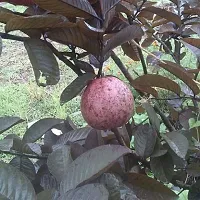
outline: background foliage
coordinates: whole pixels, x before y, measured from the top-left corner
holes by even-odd
[[[31,63],[37,85],[48,88],[44,90],[28,82],[28,92],[18,95],[12,91],[8,92],[6,87],[1,89],[3,94],[0,123],[0,133],[4,133],[0,142],[0,151],[13,157],[7,157],[7,163],[0,161],[1,184],[0,193],[2,199],[41,199],[135,199],[177,199],[184,196],[183,190],[189,190],[188,199],[199,199],[199,111],[199,84],[198,80],[200,51],[199,28],[200,3],[196,1],[184,1],[175,0],[161,4],[157,4],[151,1],[119,0],[106,1],[102,0],[77,1],[63,0],[36,0],[34,1],[13,1],[13,4],[21,4],[29,7],[14,11],[6,7],[0,7],[0,22],[5,24],[1,33],[1,47],[6,46],[6,40],[14,41],[13,45],[20,43],[24,45]],[[79,109],[79,96],[89,80],[104,74],[111,74],[117,76],[131,86],[135,99],[135,113],[131,120],[124,126],[114,130],[100,131],[87,126],[81,117]],[[22,68],[10,68],[10,72],[4,69],[2,77],[3,85],[8,80],[13,81],[12,73],[19,70],[20,75],[13,87],[17,89],[18,79],[27,80],[30,73]],[[12,111],[12,106],[8,102],[16,101],[16,97],[21,107],[25,105],[26,109],[18,109],[17,113],[11,112],[11,116],[6,116],[5,107]],[[38,121],[25,129],[26,118]],[[45,105],[45,109],[39,105],[41,100]],[[60,79],[64,81],[65,86],[60,84]],[[17,124],[17,135],[14,131]],[[188,50],[193,56],[188,56]],[[30,101],[27,96],[35,100]],[[78,121],[78,126],[73,123]],[[49,117],[41,119],[41,116]],[[30,103],[28,107],[26,101]]]

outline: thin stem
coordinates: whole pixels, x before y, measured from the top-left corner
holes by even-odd
[[[12,40],[19,41],[23,42],[29,39],[29,37],[25,37],[17,36],[5,33],[0,32],[0,35],[2,39],[8,39]]]
[[[61,53],[50,43],[46,41],[46,43],[48,46],[57,57],[68,66],[79,76],[83,74],[79,68],[78,68],[69,60]]]
[[[120,145],[125,146],[126,146],[126,145],[121,135],[120,134],[120,133],[117,128],[114,128],[110,130],[115,134],[115,136],[118,141]]]
[[[28,154],[22,153],[12,150],[8,151],[0,151],[0,153],[12,155],[23,157],[26,157],[36,159],[47,159],[48,157],[48,155],[38,155]]]
[[[154,105],[154,107],[155,111],[159,114],[163,122],[170,132],[173,131],[175,131],[175,129],[172,125],[168,119],[160,109],[157,105]]]
[[[51,44],[46,41],[46,43],[55,55],[62,61],[72,69],[76,74],[80,76],[81,75],[83,74],[80,69],[76,68],[74,64],[70,61],[61,53]],[[12,40],[19,41],[23,42],[31,38],[27,37],[25,37],[17,36],[5,33],[0,32],[0,37],[1,35],[2,39],[8,39]]]
[[[114,52],[113,50],[111,53],[111,57],[116,64],[119,68],[130,83],[131,83],[135,80],[133,78],[124,65],[120,59]]]
[[[178,62],[175,56],[171,50],[169,48],[157,35],[153,35],[153,37],[165,47],[170,55],[171,55],[175,62],[178,63]]]
[[[139,7],[137,7],[137,10],[133,17],[133,19],[135,19],[141,10],[143,6],[147,0],[143,0],[143,1]]]
[[[181,97],[169,98],[155,98],[153,97],[148,99],[161,101],[173,100],[182,99],[186,99],[200,101],[200,98],[187,96],[179,96]]]
[[[139,49],[139,46],[138,48],[139,43],[138,39],[133,40],[136,41],[134,42],[138,44],[138,45],[135,46],[137,46],[137,50],[142,64],[144,74],[145,74],[149,73],[147,72],[147,68],[143,53],[141,49],[140,47]],[[129,23],[130,24],[132,25],[133,24],[133,20],[132,16],[128,15],[127,16]],[[145,3],[145,1],[142,2]]]

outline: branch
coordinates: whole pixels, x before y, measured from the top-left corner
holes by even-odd
[[[55,55],[68,66],[79,76],[83,74],[82,73],[80,69],[76,68],[74,64],[70,61],[51,44],[47,42],[46,43]],[[31,38],[27,37],[25,37],[17,36],[5,33],[0,32],[0,37],[1,35],[2,39],[8,39],[12,40],[19,41],[23,42]]]
[[[119,144],[123,146],[127,146],[124,141],[121,135],[120,134],[120,133],[117,128],[114,128],[110,130],[115,134],[116,139],[118,140]]]
[[[120,59],[114,52],[113,50],[111,53],[111,57],[116,64],[119,68],[130,83],[134,81],[133,77],[131,75],[126,68]]]
[[[144,57],[143,53],[141,49],[141,48],[138,47],[139,43],[138,39],[133,40],[138,44],[137,46],[137,50],[139,54],[140,59],[142,64],[144,74],[147,74],[147,68]],[[127,15],[127,17],[130,25],[131,24],[132,26],[133,22],[133,17],[129,15]],[[147,1],[143,0],[143,4],[142,5]]]
[[[28,154],[22,153],[12,150],[8,151],[0,151],[0,153],[12,155],[23,157],[26,157],[36,159],[47,159],[48,157],[48,155],[38,155]]]
[[[178,63],[178,62],[175,56],[171,50],[169,48],[158,36],[154,35],[152,36],[165,47],[170,55],[171,55],[175,62]]]
[[[200,102],[200,98],[196,97],[184,96],[179,96],[181,97],[167,98],[155,98],[153,97],[148,99],[155,100],[161,101],[159,100],[164,101],[171,100],[184,99],[196,100],[196,101]]]
[[[83,74],[79,68],[75,68],[77,67],[61,53],[50,43],[46,41],[46,43],[55,55],[63,62],[68,66],[79,76]]]
[[[160,109],[157,105],[154,105],[154,107],[155,111],[159,114],[163,122],[170,132],[173,131],[175,131],[175,129],[172,125],[168,119]]]
[[[28,39],[29,39],[29,37],[25,37],[17,36],[5,33],[0,32],[0,35],[2,39],[8,39],[18,41],[24,42],[25,41]]]

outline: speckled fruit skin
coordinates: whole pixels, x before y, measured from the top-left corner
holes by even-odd
[[[134,99],[132,94],[129,88],[124,82],[117,78],[113,76],[107,76],[99,78],[91,80],[84,91],[82,95],[81,102],[81,110],[83,117],[88,124],[92,127],[96,129],[103,130],[109,130],[113,128],[119,127],[125,124],[129,120],[133,113],[134,103]]]

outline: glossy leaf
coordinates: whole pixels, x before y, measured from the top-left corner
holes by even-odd
[[[133,25],[131,25],[123,29],[112,37],[107,43],[103,50],[104,54],[104,55],[109,51],[122,44],[133,39],[137,39],[142,37],[144,33],[140,26],[137,24]]]
[[[120,157],[126,154],[131,153],[130,149],[127,148],[122,146],[116,145],[104,145],[90,150],[86,152],[80,156],[74,161],[71,164],[68,169],[66,174],[63,178],[60,188],[62,194],[70,190],[75,188],[82,183],[93,179],[97,177],[107,170],[107,169],[111,167],[113,163],[117,161]],[[84,170],[87,169],[86,171]]]
[[[27,176],[27,179],[28,177],[30,181],[31,179],[31,181],[35,179],[36,172],[35,169],[34,165],[30,159],[29,158],[17,156],[18,157],[13,158],[10,162],[9,164],[16,168]]]
[[[117,175],[109,173],[104,173],[99,179],[99,183],[104,184],[104,186],[105,186],[109,193],[109,200],[113,200],[120,199],[120,187],[122,180]]]
[[[62,135],[59,139],[56,144],[60,144],[64,145],[68,143],[66,142],[74,142],[78,141],[85,140],[90,132],[94,130],[90,127],[84,127],[86,128],[82,128],[68,132]]]
[[[146,125],[139,126],[135,133],[134,142],[134,146],[137,154],[142,157],[145,158],[147,158],[153,153],[154,147],[156,143],[157,134],[155,130],[150,126],[148,124],[144,124]]]
[[[0,151],[10,151],[10,150],[13,146],[13,139],[2,139],[4,140],[0,140]]]
[[[5,117],[0,117],[0,133],[2,133],[7,130],[16,125],[23,122],[24,120],[18,117],[4,116]]]
[[[151,200],[149,199],[156,200],[161,200],[159,199],[166,200],[176,200],[178,199],[178,195],[177,195],[171,190],[166,186],[152,178],[149,177],[145,175],[133,173],[129,173],[128,175],[127,173],[127,179],[128,183],[130,183],[134,192],[137,196],[139,198],[145,200]]]
[[[69,101],[78,95],[88,83],[91,80],[95,77],[95,74],[93,73],[86,73],[82,75],[77,77],[74,81],[65,88],[61,95],[60,100],[60,101],[62,105],[67,102]]]
[[[49,129],[58,124],[64,121],[60,119],[49,118],[45,118],[47,119],[42,119],[33,124],[25,133],[23,137],[23,142],[26,143],[32,143],[36,141],[46,133]]]
[[[142,103],[143,108],[146,110],[149,117],[149,119],[152,125],[156,130],[158,133],[160,130],[160,121],[154,109],[150,103],[146,102]]]
[[[152,171],[156,178],[165,183],[169,183],[172,179],[173,175],[173,171],[174,167],[172,158],[170,154],[166,154],[164,155],[159,157],[155,157],[151,158],[150,164],[151,168]]]
[[[120,3],[120,0],[109,0],[111,1],[104,0],[100,0],[100,4],[103,18],[105,18],[106,15],[108,11],[112,9],[119,1]]]
[[[170,61],[165,60],[164,63],[159,62],[159,63],[157,64],[166,70],[173,74],[178,78],[182,80],[185,84],[189,86],[194,93],[194,94],[198,94],[199,93],[199,89],[197,85],[196,84],[187,73],[182,67],[182,66],[179,65]]]
[[[96,183],[97,184],[91,184],[85,185],[81,187],[79,187],[73,190],[68,191],[67,193],[61,196],[58,200],[108,200],[109,194],[107,190],[104,185]]]
[[[44,41],[37,39],[29,39],[25,41],[24,40],[24,44],[28,54],[30,60],[33,67],[34,72],[37,84],[40,86],[53,85],[57,84],[60,78],[60,74],[58,64],[55,57],[50,49],[46,44]],[[43,83],[40,79],[42,78],[40,77],[45,77],[45,82]]]
[[[159,16],[164,18],[171,22],[173,22],[179,26],[181,25],[181,18],[177,15],[172,12],[167,11],[167,10],[155,7],[151,6],[153,7],[148,7],[144,9],[143,10],[151,12],[155,14],[159,15]]]
[[[128,42],[121,45],[121,46],[125,54],[133,60],[135,61],[139,61],[140,60],[137,48],[137,46],[131,43]]]
[[[80,17],[87,18],[91,16],[93,16],[97,17],[96,13],[95,12],[91,6],[88,1],[84,0],[85,1],[81,1],[75,0],[76,1],[69,0],[65,0],[61,1],[57,0],[51,0],[51,2],[50,2],[47,0],[34,0],[34,1],[39,7],[53,12],[54,13],[60,14],[67,17]]]
[[[23,146],[23,151],[24,153],[33,154],[41,155],[42,153],[41,146],[39,144],[35,143],[28,143]]]
[[[143,75],[135,79],[136,83],[137,83],[144,86],[158,87],[161,88],[171,91],[179,95],[181,93],[181,89],[179,85],[175,82],[166,77],[156,74],[146,74],[148,75]],[[164,83],[166,84],[163,84]]]
[[[184,135],[179,132],[177,132],[173,131],[175,132],[170,132],[162,135],[162,136],[168,144],[173,151],[180,157],[184,159],[187,153],[189,147],[189,143],[187,139]]]
[[[33,15],[35,16],[25,17],[15,17],[8,21],[5,27],[5,31],[7,32],[17,30],[37,29],[41,28],[44,29],[49,28],[53,28],[60,27],[60,28],[64,27],[68,28],[76,26],[74,23],[70,22],[65,18],[57,15]]]
[[[99,55],[101,47],[98,41],[99,41],[99,38],[95,36],[97,35],[98,36],[96,33],[94,37],[89,37],[81,31],[80,27],[75,27],[73,28],[65,28],[53,29],[46,33],[47,37],[52,40],[60,43],[68,45],[70,44],[81,48],[85,50],[94,55]],[[91,42],[92,40],[92,44],[91,46]]]
[[[1,176],[0,183],[1,187],[0,188],[0,194],[3,195],[9,199],[16,199],[25,200],[29,199],[30,200],[34,200],[36,199],[36,195],[33,187],[31,183],[26,176],[17,169],[11,165],[0,162],[0,178]]]
[[[72,161],[71,155],[70,146],[64,146],[61,148],[57,149],[57,150],[52,152],[48,157],[47,163],[49,170],[53,176],[57,179],[58,182],[60,182],[63,177],[66,173],[68,169],[69,166],[73,160]]]

